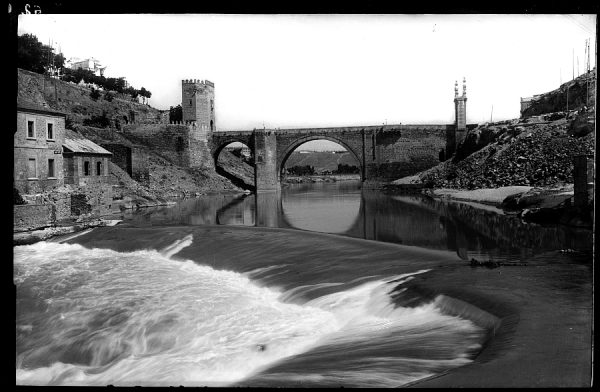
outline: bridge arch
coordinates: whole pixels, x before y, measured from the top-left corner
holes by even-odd
[[[255,152],[254,150],[255,148],[254,143],[252,143],[247,139],[241,137],[233,136],[232,137],[219,139],[218,143],[213,146],[212,151],[212,155],[215,166],[216,167],[218,163],[218,159],[220,154],[224,148],[233,143],[237,142],[247,146],[250,150],[253,157]]]
[[[364,168],[359,154],[343,140],[334,136],[320,135],[309,135],[296,139],[283,148],[282,152],[278,154],[277,170],[278,175],[281,176],[281,173],[284,168],[287,161],[292,153],[301,145],[308,142],[318,140],[326,140],[338,144],[347,150],[355,159],[358,165],[361,177],[361,181],[364,181]]]

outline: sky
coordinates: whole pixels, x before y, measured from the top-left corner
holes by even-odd
[[[591,68],[596,64],[596,15],[326,15],[112,14],[72,15],[30,14],[19,15],[18,34],[31,33],[46,45],[51,40],[68,57],[94,57],[107,67],[105,77],[124,77],[136,88],[144,87],[152,92],[150,105],[161,110],[181,104],[181,79],[207,79],[215,84],[215,106],[218,130],[395,124],[449,124],[454,122],[454,84],[457,79],[462,93],[462,78],[466,78],[468,124],[519,118],[520,98],[552,90],[585,70],[585,40],[590,38]]]

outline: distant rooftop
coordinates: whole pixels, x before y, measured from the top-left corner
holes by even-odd
[[[65,152],[82,153],[88,153],[108,155],[112,155],[112,153],[75,132],[69,129],[65,129],[65,138],[63,146],[67,151]]]

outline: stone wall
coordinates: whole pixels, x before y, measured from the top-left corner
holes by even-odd
[[[97,218],[110,213],[112,201],[112,186],[108,184],[99,184],[92,187],[64,186],[49,192],[26,196],[27,204],[14,206],[14,231],[21,231],[37,229],[44,227],[70,223],[76,220],[84,220]]]
[[[14,212],[13,217],[13,227],[15,232],[25,231],[44,227],[51,226],[55,221],[54,206],[49,204],[26,204],[24,205],[15,205],[13,209]]]

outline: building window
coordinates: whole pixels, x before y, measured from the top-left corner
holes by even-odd
[[[47,123],[47,139],[50,140],[54,140],[54,132],[53,123]]]
[[[212,100],[210,101],[211,105],[211,111],[214,111],[214,101]]]
[[[27,175],[28,179],[37,179],[36,163],[36,159],[34,158],[29,158],[28,161],[28,168]]]
[[[27,123],[27,138],[31,138],[35,139],[35,122],[31,120],[28,120]]]
[[[84,176],[89,176],[90,174],[90,162],[88,161],[84,161]]]
[[[99,160],[96,164],[96,174],[97,176],[101,176],[102,174],[102,164]]]
[[[48,178],[54,178],[55,176],[55,160],[53,159],[48,159]]]

